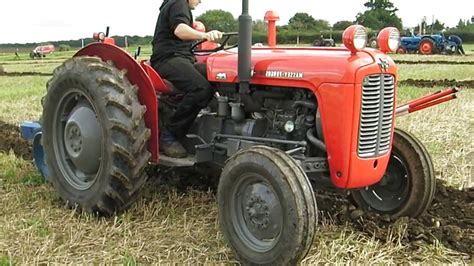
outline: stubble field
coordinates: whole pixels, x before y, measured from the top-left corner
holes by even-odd
[[[42,60],[30,60],[25,53],[17,60],[10,54],[0,54],[0,265],[42,263],[118,263],[132,265],[139,263],[237,263],[219,230],[215,192],[205,181],[190,173],[179,175],[151,167],[147,171],[150,176],[142,197],[128,212],[115,217],[104,219],[67,209],[49,184],[44,183],[33,165],[30,144],[20,138],[18,126],[22,120],[38,120],[42,113],[41,99],[45,92],[45,86],[53,70],[73,53],[57,53]],[[474,45],[466,45],[467,56],[446,56],[392,55],[398,63],[400,79],[396,102],[401,103],[448,86],[463,86],[456,100],[397,119],[396,125],[418,137],[425,145],[433,158],[438,185],[434,202],[428,212],[418,219],[401,218],[396,220],[373,215],[363,215],[340,193],[316,192],[320,216],[318,227],[312,248],[304,264],[325,263],[471,263],[474,252],[474,182],[473,178],[474,144]],[[149,46],[142,57],[149,55]]]

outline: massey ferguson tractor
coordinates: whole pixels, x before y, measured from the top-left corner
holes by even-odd
[[[211,172],[219,177],[217,196],[221,229],[237,259],[245,264],[293,264],[302,260],[310,249],[316,232],[318,213],[313,187],[319,190],[329,186],[350,191],[350,195],[361,209],[395,217],[404,216],[417,217],[429,207],[435,190],[435,178],[432,161],[424,146],[412,135],[395,127],[395,117],[455,98],[455,89],[439,92],[400,106],[396,106],[397,69],[392,59],[385,53],[397,51],[400,39],[399,31],[394,28],[384,28],[378,35],[379,50],[366,48],[367,32],[363,25],[348,26],[343,35],[343,47],[280,48],[273,45],[252,48],[251,35],[252,20],[248,13],[248,0],[243,0],[238,33],[226,34],[218,46],[209,50],[193,50],[200,62],[206,66],[208,79],[215,88],[215,96],[208,108],[201,112],[187,136],[182,140],[189,154],[188,158],[173,159],[159,153],[160,122],[168,118],[182,96],[181,92],[163,78],[145,61],[139,61],[120,48],[105,33],[95,34],[96,43],[86,46],[56,69],[52,78],[47,84],[47,93],[43,101],[42,125],[32,129],[36,162],[58,193],[70,206],[99,215],[113,215],[129,208],[136,200],[147,179],[144,170],[148,163],[177,168],[184,167]],[[238,42],[230,46],[229,38],[238,34]],[[275,35],[269,37],[269,43],[275,44]]]

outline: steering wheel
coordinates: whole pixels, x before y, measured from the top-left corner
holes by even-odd
[[[238,43],[230,46],[226,47],[231,36],[238,36],[238,32],[229,32],[227,33],[223,33],[221,40],[218,44],[219,44],[216,48],[212,49],[199,49],[196,47],[208,41],[206,39],[199,41],[193,44],[191,48],[191,52],[195,55],[207,55],[223,50],[228,50],[234,48],[238,46]]]

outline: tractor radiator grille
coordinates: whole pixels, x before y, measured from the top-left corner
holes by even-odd
[[[390,141],[392,128],[394,104],[394,76],[387,74],[376,74],[367,76],[364,79],[362,87],[362,98],[358,145],[358,156],[364,158],[375,157],[387,153],[390,147]]]

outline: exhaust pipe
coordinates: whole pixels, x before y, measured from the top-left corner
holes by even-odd
[[[239,30],[238,53],[238,67],[239,89],[239,94],[249,94],[249,83],[251,76],[251,57],[252,35],[252,19],[248,12],[249,12],[249,0],[242,0],[242,13],[239,17]]]

